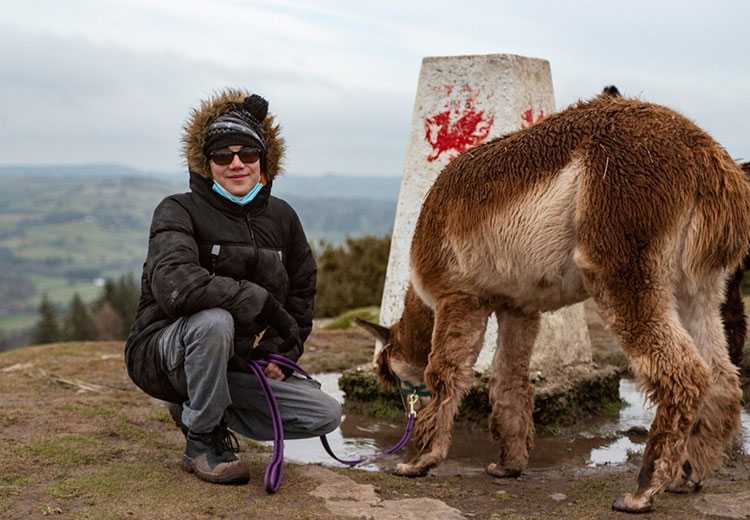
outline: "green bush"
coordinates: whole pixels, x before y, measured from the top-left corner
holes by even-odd
[[[336,316],[351,309],[372,306],[379,306],[381,302],[390,246],[390,236],[378,237],[368,235],[357,238],[348,238],[343,246],[321,242],[318,248],[313,247],[318,267],[317,290],[315,305],[315,317],[323,317]]]

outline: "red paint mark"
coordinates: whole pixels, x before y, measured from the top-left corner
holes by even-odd
[[[444,111],[426,119],[425,124],[425,138],[433,148],[433,153],[428,156],[428,161],[434,161],[444,152],[453,150],[459,153],[474,145],[481,143],[489,134],[493,119],[484,120],[485,111],[477,111],[472,108],[466,111],[455,121],[451,123],[451,116],[454,112],[450,110]]]
[[[426,159],[431,162],[437,160],[444,152],[448,154],[448,160],[452,160],[459,153],[482,142],[489,136],[490,131],[495,119],[477,106],[478,100],[483,97],[481,91],[472,89],[469,85],[465,85],[456,91],[449,85],[434,88],[443,91],[446,100],[442,107],[435,107],[436,113],[425,119],[425,139],[430,145],[433,151]],[[486,100],[492,96],[488,95]]]
[[[521,118],[522,122],[521,124],[521,128],[527,128],[540,121],[545,117],[544,109],[540,109],[539,115],[534,120],[533,108],[530,108],[521,113]]]

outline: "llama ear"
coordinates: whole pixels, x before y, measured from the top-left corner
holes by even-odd
[[[371,334],[374,338],[384,344],[389,343],[390,339],[390,329],[380,325],[373,323],[369,322],[358,317],[354,317],[354,322],[361,327]]]
[[[394,376],[390,369],[388,362],[393,344],[386,344],[378,353],[375,359],[376,369],[376,376],[378,380],[383,386],[395,388]]]

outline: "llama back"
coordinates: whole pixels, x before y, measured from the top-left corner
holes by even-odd
[[[504,246],[486,251],[477,247],[479,235],[506,234],[497,223],[507,224],[508,208],[533,206],[544,198],[537,195],[564,185],[564,197],[555,201],[561,222],[573,222],[579,266],[608,266],[616,271],[626,269],[647,249],[677,252],[676,260],[690,279],[700,279],[701,273],[738,264],[750,240],[750,187],[739,168],[712,138],[686,118],[668,108],[631,99],[602,97],[575,105],[527,129],[494,140],[464,152],[441,172],[426,198],[415,232],[411,259],[416,289],[429,305],[431,289],[422,285],[458,288],[467,282],[466,273],[477,272],[481,262],[500,264],[498,253],[512,250]],[[544,267],[558,271],[566,265],[547,263]],[[567,199],[571,205],[566,209],[558,206]],[[569,232],[561,228],[559,237]],[[555,239],[545,242],[555,246]]]

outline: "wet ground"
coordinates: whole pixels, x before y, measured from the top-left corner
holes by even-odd
[[[555,435],[536,436],[535,445],[530,454],[529,469],[545,469],[575,467],[592,467],[625,463],[629,455],[639,457],[645,445],[647,431],[655,413],[649,406],[645,406],[633,380],[623,378],[620,383],[620,396],[626,403],[616,416],[594,417]],[[357,459],[381,452],[393,446],[403,436],[405,423],[391,423],[384,420],[351,414],[346,415],[340,428],[327,437],[336,455],[343,459]],[[431,473],[438,475],[467,475],[483,473],[488,462],[493,460],[496,450],[487,431],[458,424],[455,429],[448,459]],[[340,465],[326,454],[318,439],[285,442],[285,453],[287,460],[303,463],[320,463],[333,466]],[[369,470],[390,469],[413,454],[410,445],[397,455],[389,456],[358,467]],[[338,387],[338,373],[328,373],[315,376],[322,384],[325,391],[343,402],[343,393]],[[738,447],[746,454],[750,454],[750,414],[744,409],[741,416],[743,426]]]

